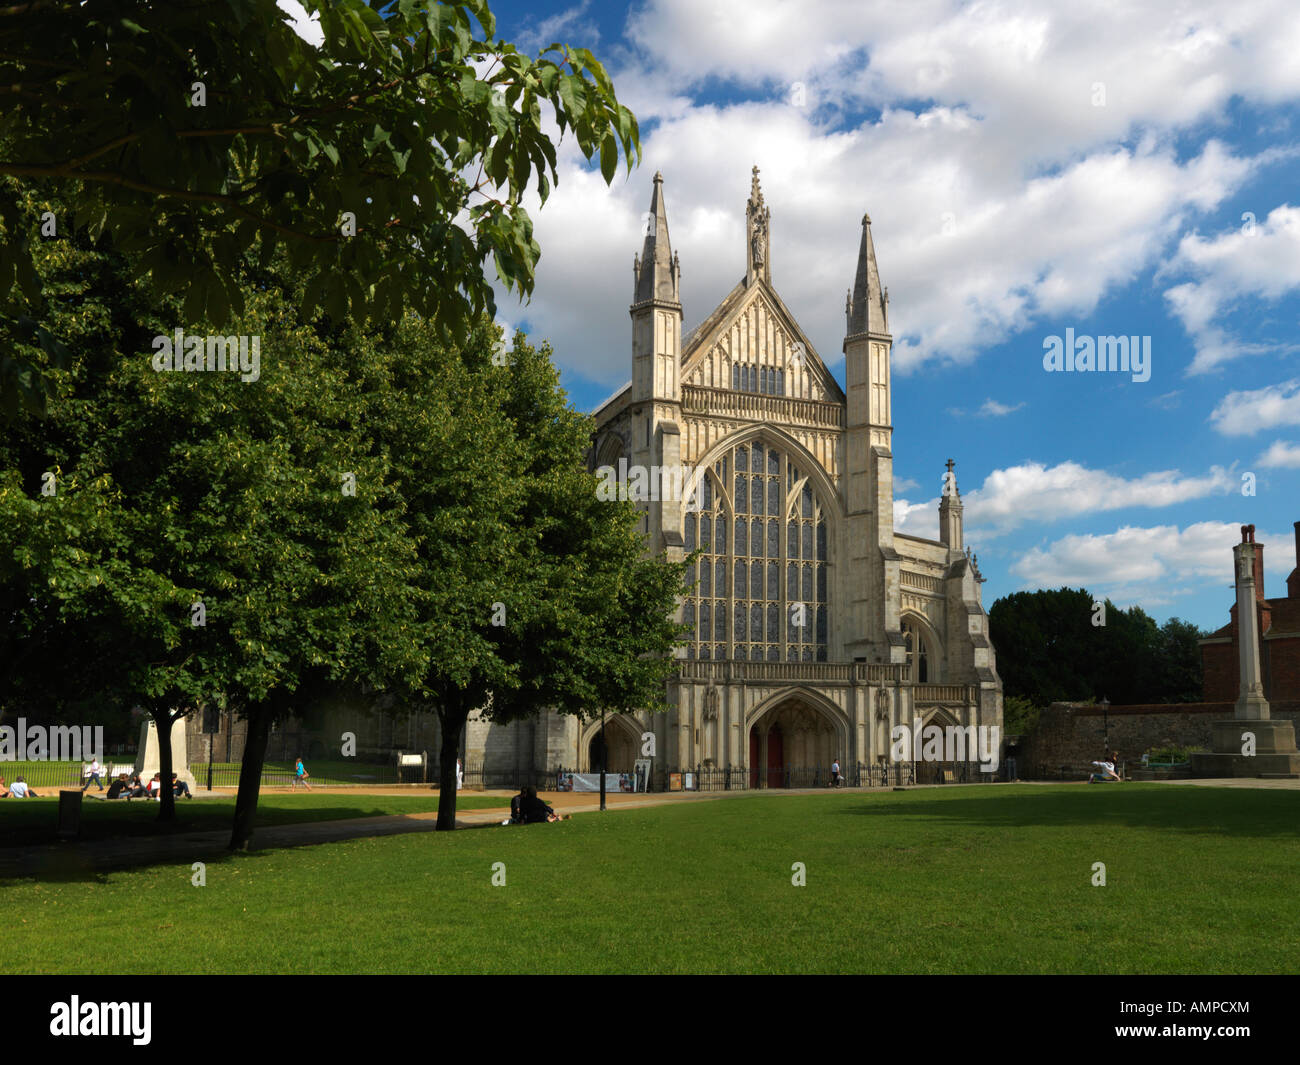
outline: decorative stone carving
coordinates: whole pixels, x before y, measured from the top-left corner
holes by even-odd
[[[766,250],[766,229],[764,216],[760,215],[755,218],[751,238],[751,251],[755,267],[761,267],[764,262]]]
[[[703,718],[706,721],[713,721],[718,718],[719,696],[718,690],[715,685],[711,684],[706,690],[704,699]]]

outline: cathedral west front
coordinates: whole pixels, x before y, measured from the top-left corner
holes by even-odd
[[[755,167],[745,213],[744,274],[724,300],[690,331],[684,333],[679,261],[671,248],[663,177],[654,175],[645,245],[634,261],[630,383],[596,410],[591,469],[681,471],[682,491],[640,493],[647,551],[678,560],[693,556],[680,611],[689,631],[667,693],[668,711],[607,718],[608,770],[627,773],[653,733],[656,772],[702,771],[732,788],[824,784],[829,765],[891,767],[899,760],[895,728],[1002,726],[1002,696],[976,562],[963,540],[963,508],[951,460],[946,465],[935,540],[894,531],[890,303],[877,264],[869,216],[862,216],[856,267],[847,296],[843,348],[847,391],[841,388],[774,287],[769,215]],[[600,759],[599,723],[550,712],[536,720],[501,726],[471,718],[466,741],[466,758],[503,771],[596,770]],[[927,763],[916,768],[921,781],[944,767]]]

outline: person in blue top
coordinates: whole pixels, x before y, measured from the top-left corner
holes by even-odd
[[[296,761],[294,778],[292,784],[292,789],[296,790],[297,783],[301,783],[308,791],[312,790],[307,782],[309,775],[306,770],[300,755]]]

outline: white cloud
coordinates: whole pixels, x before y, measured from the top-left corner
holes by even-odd
[[[1210,416],[1211,423],[1218,432],[1225,435],[1250,435],[1280,426],[1300,425],[1300,378],[1254,390],[1232,391],[1220,401]]]
[[[307,12],[304,6],[296,0],[277,0],[277,7],[291,17],[287,20],[295,32],[309,44],[318,47],[324,42],[324,35],[320,25],[320,17],[318,12],[308,18]]]
[[[1105,535],[1068,535],[1042,548],[1035,547],[1009,568],[1012,574],[1022,579],[1024,589],[1082,585],[1097,594],[1150,605],[1169,601],[1167,594],[1171,585],[1186,584],[1185,592],[1213,581],[1225,585],[1224,621],[1232,594],[1226,590],[1233,580],[1232,546],[1240,541],[1240,526],[1221,522],[1201,522],[1181,529],[1172,525],[1149,527],[1126,526]],[[1266,593],[1276,594],[1277,582],[1289,572],[1295,558],[1289,552],[1292,536],[1258,534],[1257,543],[1278,545],[1280,550],[1265,551]]]
[[[893,503],[893,517],[895,531],[906,532],[910,535],[932,538],[937,534],[937,517],[939,500],[937,497],[931,501],[919,503],[912,503],[905,499],[896,498]]]
[[[1265,467],[1300,468],[1300,445],[1279,440],[1273,443],[1257,460],[1258,464]]]
[[[590,0],[582,0],[578,4],[533,25],[527,25],[514,35],[514,44],[522,52],[535,52],[559,40],[593,49],[599,41],[599,30],[595,24],[582,19],[590,6]],[[575,35],[581,35],[582,41],[578,41]]]
[[[1300,50],[1300,21],[1287,17],[1284,1],[1194,3],[1174,13],[1125,6],[1099,18],[1085,9],[1044,12],[1026,1],[968,5],[942,0],[906,5],[831,0],[794,9],[776,0],[650,0],[628,18],[629,53],[610,65],[620,96],[642,119],[645,167],[608,190],[566,141],[559,187],[535,220],[544,256],[528,321],[552,340],[564,366],[609,387],[628,376],[630,260],[641,244],[637,220],[648,204],[654,170],[662,168],[673,247],[681,257],[685,326],[700,322],[743,274],[743,211],[751,164],[758,163],[772,218],[772,279],[828,364],[838,363],[844,327],[843,292],[852,282],[862,211],[869,210],[882,276],[890,289],[895,368],[901,375],[935,363],[972,361],[981,349],[1064,315],[1081,316],[1158,262],[1194,218],[1218,206],[1279,153],[1242,158],[1211,138],[1191,155],[1175,137],[1195,123],[1218,122],[1232,97],[1266,104],[1300,96],[1300,73],[1288,49]],[[730,79],[750,98],[726,104],[700,102],[706,79]],[[1116,321],[1101,333],[1143,333],[1142,322]],[[809,106],[795,106],[789,89],[798,80],[807,88]],[[1025,366],[1039,366],[1039,341],[1026,338]],[[1092,83],[1106,84],[1106,106],[1092,107]]]
[[[1187,476],[1176,470],[1153,472],[1129,479],[1067,461],[1051,467],[1035,462],[993,471],[980,486],[965,497],[967,521],[985,537],[997,535],[1031,521],[1052,521],[1076,515],[1093,514],[1129,507],[1161,507],[1240,490],[1240,483],[1231,472],[1216,466],[1202,476]]]
[[[1003,404],[989,397],[981,407],[979,413],[982,415],[999,417],[1007,415],[1021,409],[1026,406],[1025,402],[1012,405]]]
[[[1230,359],[1278,350],[1295,350],[1294,345],[1237,342],[1223,324],[1224,315],[1247,297],[1271,302],[1300,289],[1300,207],[1282,205],[1274,208],[1262,222],[1249,217],[1242,225],[1209,240],[1194,232],[1182,238],[1176,256],[1162,272],[1181,271],[1193,274],[1197,278],[1166,290],[1165,298],[1196,344],[1196,354],[1188,372],[1201,373],[1219,368]]]

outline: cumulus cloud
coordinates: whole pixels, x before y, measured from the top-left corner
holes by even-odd
[[[1038,462],[992,471],[979,489],[972,490],[965,499],[967,520],[984,536],[994,536],[1031,521],[1052,521],[1071,516],[1093,514],[1129,507],[1161,507],[1240,490],[1240,483],[1231,472],[1215,465],[1206,475],[1188,476],[1176,470],[1151,472],[1135,478],[1126,478],[1068,461],[1050,467]]]
[[[1285,1],[1191,3],[1175,12],[1130,5],[1099,19],[1084,9],[1043,12],[1039,3],[885,5],[839,0],[792,9],[776,0],[650,0],[630,15],[624,50],[610,65],[621,97],[643,120],[644,167],[608,189],[566,141],[558,188],[535,221],[543,255],[534,298],[524,313],[533,329],[553,339],[561,365],[607,387],[625,378],[629,362],[631,270],[655,169],[663,169],[671,240],[681,259],[685,324],[689,328],[709,313],[744,273],[743,213],[752,164],[759,164],[771,219],[772,280],[828,364],[839,362],[845,289],[852,283],[862,213],[869,210],[882,278],[890,286],[895,370],[903,375],[931,364],[970,362],[984,347],[1065,315],[1088,315],[1105,296],[1156,264],[1198,215],[1217,207],[1277,154],[1243,157],[1211,139],[1189,155],[1176,136],[1194,123],[1217,120],[1232,97],[1265,104],[1299,96],[1300,21],[1288,17]],[[1026,339],[1025,367],[1040,365],[1038,340]],[[1120,321],[1102,332],[1138,333],[1138,323]],[[1104,85],[1104,106],[1094,106],[1096,84]],[[720,103],[717,81],[734,83]]]
[[[1274,442],[1257,460],[1258,464],[1264,467],[1300,468],[1300,445],[1293,443],[1279,440]]]
[[[1176,255],[1162,272],[1181,271],[1193,274],[1197,278],[1171,287],[1164,295],[1169,305],[1195,343],[1196,353],[1188,372],[1206,373],[1237,357],[1280,350],[1296,350],[1292,343],[1245,343],[1235,340],[1223,321],[1234,306],[1247,299],[1269,302],[1300,289],[1300,207],[1285,205],[1274,208],[1262,222],[1249,215],[1241,226],[1208,240],[1194,232],[1182,238]]]
[[[1009,568],[1012,574],[1022,580],[1024,589],[1081,586],[1121,602],[1137,600],[1148,606],[1169,601],[1168,589],[1185,583],[1187,592],[1213,581],[1230,584],[1233,579],[1232,546],[1240,541],[1240,525],[1218,522],[1200,522],[1180,530],[1175,524],[1150,527],[1124,526],[1110,534],[1065,536],[1043,547],[1034,547]],[[1266,572],[1273,586],[1289,572],[1295,558],[1288,550],[1293,535],[1256,533],[1258,543],[1282,545],[1283,549],[1265,553]]]
[[[1232,391],[1218,403],[1210,416],[1210,422],[1219,433],[1226,435],[1250,435],[1281,426],[1300,425],[1300,378],[1254,390]]]
[[[895,498],[893,505],[893,515],[895,531],[908,533],[909,535],[933,538],[937,535],[937,516],[939,501],[937,497],[931,501],[913,504],[906,499]]]

